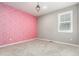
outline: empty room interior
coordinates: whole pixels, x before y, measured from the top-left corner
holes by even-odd
[[[0,56],[79,56],[79,25],[79,3],[77,2],[0,2]]]

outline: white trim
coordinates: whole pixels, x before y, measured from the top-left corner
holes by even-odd
[[[72,33],[73,31],[73,11],[71,10],[69,11],[68,11],[58,14],[58,32]],[[71,22],[71,30],[67,31],[61,31],[60,28],[60,24],[61,22],[62,23],[61,21],[60,23],[60,17],[62,15],[67,14],[70,13],[71,17],[71,21],[67,21],[67,22]],[[63,24],[64,23],[65,23],[64,21]]]
[[[51,41],[56,43],[69,45],[77,47],[79,47],[79,45],[67,43],[54,40],[44,39],[46,38],[42,39],[44,38],[31,38],[33,39],[25,40],[21,41],[9,44],[1,45],[0,48],[9,46],[22,43],[27,42],[38,39],[38,40]]]
[[[49,41],[61,44],[71,45],[72,46],[79,47],[79,45],[68,43],[58,41],[54,40],[45,39],[44,37],[44,39],[42,38],[43,39],[39,38],[37,39],[42,40]]]
[[[13,43],[2,45],[1,44],[0,48],[3,47],[9,46],[22,43],[31,41],[36,39],[38,38],[32,38],[32,39],[20,41]]]

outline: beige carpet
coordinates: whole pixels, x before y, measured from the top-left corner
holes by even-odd
[[[23,43],[10,46],[4,47],[5,48],[0,48],[0,55],[4,55],[3,56],[5,55],[6,56],[73,56],[71,55],[75,56],[79,56],[79,47],[76,47],[68,45],[60,44],[52,42],[41,40],[33,40],[35,41],[27,42]]]

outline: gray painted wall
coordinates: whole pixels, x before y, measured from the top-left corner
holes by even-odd
[[[77,16],[78,12],[77,14],[78,8],[77,9],[78,5],[74,5],[69,7],[68,7],[55,11],[45,15],[39,17],[38,22],[38,37],[41,38],[45,38],[50,40],[61,41],[67,43],[75,44],[79,44],[79,40],[77,36],[78,36],[77,33],[78,35],[77,31],[78,27],[77,28],[78,24],[77,26],[78,21],[77,23],[78,19],[77,20],[78,17]],[[58,32],[58,14],[62,12],[69,11],[69,10],[73,10],[73,32],[72,33],[68,33]],[[72,39],[72,40],[71,41],[71,39]]]
[[[77,6],[77,22],[78,26],[77,24],[78,29],[77,31],[78,33],[77,34],[77,38],[79,41],[79,3]]]

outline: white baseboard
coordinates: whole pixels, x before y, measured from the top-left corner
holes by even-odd
[[[18,44],[31,41],[36,39],[38,38],[32,38],[32,39],[20,41],[13,43],[2,45],[1,44],[0,48],[12,45]]]
[[[51,41],[56,43],[69,45],[77,47],[79,47],[79,45],[67,43],[58,41],[46,39],[44,38],[31,38],[33,39],[25,40],[13,43],[2,45],[1,44],[0,49],[1,47],[5,47],[13,45],[22,43],[27,42],[38,39],[38,40]]]
[[[40,40],[50,41],[61,44],[71,45],[72,46],[79,47],[79,45],[68,43],[58,41],[54,40],[44,39],[46,38],[42,39],[44,38],[37,38]]]

